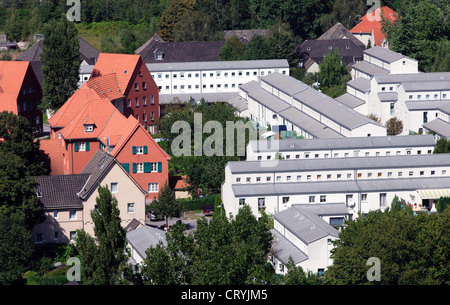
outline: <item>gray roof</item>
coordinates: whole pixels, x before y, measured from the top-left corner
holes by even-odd
[[[292,206],[298,209],[305,209],[303,210],[309,211],[319,216],[331,216],[346,215],[350,214],[346,206],[346,203],[327,203],[325,204],[293,204]]]
[[[268,196],[289,195],[312,194],[345,193],[353,193],[389,191],[409,191],[433,189],[450,189],[450,177],[414,178],[405,178],[395,179],[380,179],[358,180],[326,181],[316,181],[297,183],[283,183],[261,184],[236,184],[232,185],[233,194],[237,197],[249,197]]]
[[[380,47],[381,46],[375,46],[371,48],[364,51],[364,53],[372,57],[374,57],[382,61],[389,63],[391,63],[406,57],[406,56],[388,49]]]
[[[146,259],[146,250],[151,247],[155,247],[160,241],[165,246],[167,245],[166,238],[166,233],[162,230],[161,230],[145,225],[134,230],[127,232],[126,235],[127,240],[130,245],[139,255],[142,259]]]
[[[362,60],[364,47],[360,45],[355,44],[352,40],[348,39],[323,39],[321,40],[306,40],[300,44],[297,51],[299,55],[299,59],[304,64],[310,59],[319,64],[323,61],[324,57],[332,52],[332,50],[336,50],[341,58],[341,61],[347,65],[352,64],[357,60]]]
[[[257,87],[252,90],[247,92],[248,96],[255,100],[259,103],[272,110],[273,112],[278,113],[286,109],[291,107],[291,105],[284,101],[280,99],[263,89],[259,87]]]
[[[370,80],[367,79],[362,77],[358,77],[360,78],[357,78],[348,82],[347,81],[347,85],[361,92],[365,93],[369,92],[371,88],[370,84]]]
[[[448,111],[448,107],[443,107],[450,104],[450,100],[409,100],[405,102],[405,104],[410,111],[419,110],[440,110],[444,112]]]
[[[81,199],[77,196],[77,192],[82,188],[89,176],[89,174],[79,174],[77,175],[59,175],[37,176],[33,178],[40,184],[35,188],[36,193],[39,193],[43,196],[38,198],[40,202],[46,209],[65,208],[73,207],[77,208],[81,208],[83,207]]]
[[[430,84],[434,82],[450,82],[450,72],[431,72],[429,73],[413,73],[397,74],[379,75],[375,76],[376,81],[380,84],[391,83],[415,83],[421,85],[421,83],[426,83]]]
[[[272,228],[271,232],[273,236],[272,245],[272,252],[274,256],[284,264],[288,264],[289,259],[291,256],[295,264],[298,264],[308,259],[307,255],[276,230]]]
[[[236,174],[259,173],[303,172],[301,171],[334,170],[365,169],[402,168],[409,168],[443,166],[450,166],[450,154],[421,154],[419,155],[401,155],[389,156],[367,157],[333,158],[296,159],[278,160],[277,165],[273,167],[268,167],[266,161],[230,161],[227,165],[232,173]]]
[[[402,83],[402,87],[404,88],[405,92],[409,92],[428,91],[437,91],[450,90],[450,75],[449,73],[449,77],[446,78],[446,80],[442,81],[417,82],[406,82]]]
[[[272,73],[267,75],[260,78],[261,82],[264,82],[291,96],[295,95],[295,94],[310,88],[309,86],[294,78],[289,76],[278,73]]]
[[[317,138],[343,138],[343,135],[328,127],[322,123],[313,118],[301,111],[294,107],[290,107],[278,113],[279,115],[296,126],[300,128],[311,135]]]
[[[316,214],[310,210],[293,206],[290,208],[275,214],[273,217],[277,221],[298,238],[306,244],[309,244],[322,238],[329,236],[338,237],[339,232]]]
[[[437,118],[437,119],[431,121],[427,123],[423,124],[423,126],[425,129],[433,131],[440,136],[445,138],[450,139],[450,123],[446,122],[441,119]]]
[[[373,64],[366,61],[362,61],[358,63],[357,63],[352,66],[352,69],[354,69],[362,72],[370,76],[381,75],[385,75],[390,73],[390,71]]]
[[[250,42],[255,35],[266,36],[266,34],[268,30],[266,29],[251,29],[249,30],[225,30],[224,33],[224,39],[227,40],[233,36],[235,35],[242,41],[246,43]]]
[[[422,135],[387,136],[377,137],[357,137],[333,139],[334,138],[314,139],[295,139],[273,140],[273,148],[271,148],[259,143],[264,141],[251,140],[248,145],[250,145],[255,152],[270,151],[278,151],[282,152],[287,151],[294,151],[335,150],[344,149],[389,148],[412,147],[435,147],[435,141],[433,135],[429,134]]]
[[[361,99],[360,99],[353,95],[349,93],[346,93],[334,99],[341,103],[352,109],[353,109],[360,106],[365,104],[365,101]]]
[[[365,45],[340,23],[338,22],[319,37],[317,40],[338,39],[349,39],[358,46],[364,49],[365,49]]]
[[[398,93],[396,92],[381,92],[377,94],[381,102],[394,102],[398,100]]]
[[[238,95],[228,100],[227,102],[240,112],[244,111],[248,109],[248,103],[245,99]]]
[[[146,65],[151,73],[156,72],[181,71],[215,70],[229,70],[252,69],[256,69],[289,68],[289,65],[286,59],[270,59],[268,60],[250,60],[232,61],[228,61],[188,62],[179,62],[157,63],[147,63]]]

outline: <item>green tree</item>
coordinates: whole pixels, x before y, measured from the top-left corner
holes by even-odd
[[[312,273],[312,271],[305,272],[301,266],[296,266],[291,256],[289,258],[288,264],[286,265],[287,271],[286,275],[282,279],[285,285],[322,285],[324,280],[322,275]]]
[[[78,87],[77,83],[79,78],[80,57],[79,48],[78,33],[77,29],[73,23],[68,21],[66,17],[64,16],[57,20],[52,20],[44,26],[44,33],[45,37],[43,51],[41,55],[43,80],[42,88],[43,92],[42,102],[40,106],[41,111],[49,109],[56,112],[68,99]]]
[[[345,28],[350,29],[354,27],[358,22],[360,17],[365,15],[367,11],[366,1],[360,0],[333,0],[333,7],[330,13],[323,15],[320,20],[320,24],[324,32],[328,30],[338,22],[342,24]]]
[[[443,153],[449,153],[450,151],[450,143],[447,139],[442,137],[436,141],[436,145],[434,150],[433,152],[434,154]]]
[[[396,117],[392,117],[386,122],[387,134],[388,135],[397,135],[402,133],[403,129],[403,124],[401,120],[400,120]]]
[[[274,58],[274,55],[272,54],[272,50],[270,45],[264,36],[258,35],[254,35],[251,40],[248,44],[245,50],[243,58],[246,60],[259,60],[270,59]]]
[[[120,212],[118,208],[117,199],[112,195],[107,186],[99,186],[98,191],[99,195],[96,199],[97,208],[91,211],[91,215],[94,225],[94,231],[95,237],[92,237],[83,230],[77,230],[76,247],[81,257],[82,284],[112,285],[123,283],[122,274],[126,269],[126,265],[129,255],[127,248],[126,233],[125,229],[121,225]]]
[[[450,197],[440,197],[437,202],[436,207],[437,211],[441,213],[442,212],[449,207],[450,207]]]
[[[165,41],[170,41],[174,40],[174,30],[177,24],[181,19],[184,14],[188,12],[190,13],[194,12],[195,0],[173,0],[170,5],[166,10],[162,13],[159,25],[159,31],[158,35]]]
[[[321,87],[330,87],[342,84],[343,77],[348,77],[349,71],[339,54],[334,48],[329,54],[325,56],[322,62],[319,66],[320,71],[319,76]]]
[[[442,40],[439,44],[434,61],[433,66],[432,64],[431,71],[434,72],[450,72],[450,41],[448,40]]]
[[[175,197],[175,194],[168,184],[166,183],[159,191],[158,195],[158,199],[155,199],[150,203],[149,208],[154,211],[155,215],[162,216],[166,219],[166,225],[169,229],[168,222],[169,217],[179,217],[181,210],[181,206],[179,202]]]
[[[246,47],[245,43],[240,40],[236,35],[234,35],[228,39],[225,43],[225,45],[221,48],[219,52],[219,56],[221,61],[228,61],[243,60],[246,48]]]
[[[218,33],[218,29],[213,16],[205,13],[201,11],[188,11],[181,17],[174,27],[173,33],[173,37],[175,41],[208,41],[221,40],[220,33]]]
[[[17,214],[13,214],[7,216],[0,214],[0,265],[2,266],[0,269],[0,285],[23,284],[24,280],[22,277],[23,273],[29,268],[29,263],[32,259],[33,249],[30,239],[30,231],[26,229],[26,228],[23,218]]]
[[[288,23],[278,22],[270,27],[269,28],[267,34],[267,42],[271,47],[272,51],[271,51],[273,59],[287,59],[291,67],[296,66],[298,61],[297,50],[298,43],[301,42],[300,39],[296,39],[296,38]]]

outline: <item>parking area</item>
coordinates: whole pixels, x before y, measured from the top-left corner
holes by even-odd
[[[201,217],[205,217],[209,220],[211,216],[207,216],[206,217],[204,213],[196,213],[193,211],[187,211],[182,213],[181,217],[177,217],[169,218],[168,224],[170,228],[171,227],[180,221],[186,225],[186,228],[185,233],[188,234],[191,232],[195,231],[195,230],[197,226],[197,220],[201,218]],[[164,229],[166,225],[166,220],[151,221],[147,214],[146,219],[146,224],[150,226],[158,228],[162,230],[164,230]]]

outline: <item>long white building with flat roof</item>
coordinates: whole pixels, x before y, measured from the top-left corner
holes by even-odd
[[[314,138],[368,137],[373,136],[386,136],[386,127],[374,121],[334,99],[329,97],[299,81],[287,75],[275,73],[269,75],[260,77],[258,81],[251,81],[240,86],[239,94],[241,98],[247,101],[248,109],[247,116],[260,126],[268,126],[285,125],[288,131],[295,131],[297,135],[307,139]]]
[[[222,199],[226,212],[235,215],[244,204],[249,204],[255,215],[260,216],[260,209],[272,215],[288,208],[293,204],[312,204],[345,203],[353,216],[374,210],[388,208],[395,194],[406,202],[417,206],[422,206],[430,210],[439,197],[445,194],[450,195],[450,154],[422,154],[413,155],[354,158],[344,158],[285,160],[229,162],[225,168],[225,180],[222,186]]]
[[[279,157],[287,160],[293,159],[331,158],[354,157],[387,156],[403,155],[432,154],[434,150],[436,142],[435,137],[429,133],[422,135],[394,136],[372,137],[338,138],[295,139],[271,140],[252,140],[247,144],[246,157],[247,161],[258,160],[273,160]]]

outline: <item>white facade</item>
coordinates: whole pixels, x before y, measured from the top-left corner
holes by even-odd
[[[261,76],[276,72],[289,75],[289,65],[287,60],[256,60],[252,61],[229,61],[207,62],[160,63],[152,64],[146,64],[157,85],[160,90],[160,95],[171,94],[185,94],[234,92],[238,92],[239,86],[249,81],[256,80]]]

